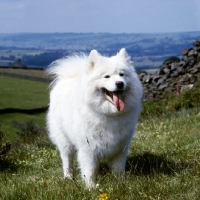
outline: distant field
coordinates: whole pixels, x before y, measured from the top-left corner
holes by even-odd
[[[10,55],[18,57],[20,57],[25,54],[28,55],[34,55],[39,54],[43,52],[45,51],[39,50],[32,50],[24,49],[26,50],[22,49],[15,49],[9,50],[11,49],[7,50],[9,49],[0,49],[0,56],[2,56],[9,57]]]
[[[14,61],[6,60],[1,60],[0,58],[0,66],[9,66],[11,62],[12,63]]]
[[[15,60],[20,58],[29,67],[46,67],[53,61],[72,52],[81,51],[88,53],[93,49],[98,50],[101,54],[108,55],[114,55],[122,48],[126,48],[128,54],[132,56],[136,67],[140,70],[146,69],[159,68],[167,56],[181,56],[181,52],[183,49],[192,47],[193,40],[198,39],[200,34],[198,30],[197,32],[162,33],[141,34],[143,33],[136,34],[132,33],[128,34],[122,33],[117,34],[107,33],[42,33],[4,34],[0,34],[0,42],[1,46],[0,53],[0,66],[2,64],[8,66]],[[1,63],[6,60],[9,62]]]
[[[30,56],[34,56],[42,53],[45,52],[41,50],[37,50],[21,49],[0,49],[0,66],[10,66],[10,64],[14,62],[16,59],[20,59],[25,55]]]
[[[49,84],[36,81],[32,81],[21,79],[2,76],[0,76],[0,97],[1,95],[0,102],[0,108],[12,107],[17,108],[35,108],[45,106],[48,104],[48,85]]]
[[[33,77],[47,79],[49,79],[48,75],[46,74],[44,70],[40,70],[30,69],[26,70],[28,69],[22,69],[6,68],[0,68],[0,75],[1,73],[12,74],[21,75]]]
[[[40,67],[42,66],[31,65],[27,64],[26,61],[23,60],[24,57],[22,56],[32,56],[41,55],[46,51],[38,50],[23,50],[19,49],[11,50],[4,49],[6,50],[0,49],[0,66],[10,66],[16,59],[20,59],[29,67]],[[165,54],[161,55],[139,56],[138,55],[131,52],[129,50],[126,51],[132,56],[132,59],[136,68],[159,68],[162,64],[166,57],[170,57],[172,55]],[[65,55],[65,51],[63,50],[62,52],[64,56]],[[38,58],[39,57],[35,58],[33,59],[42,59],[42,57]],[[52,51],[48,51],[47,49],[46,53],[50,53]],[[107,55],[107,53],[102,52],[103,55]],[[114,52],[113,51],[114,55],[118,50],[118,49]],[[53,60],[49,61],[50,64]],[[51,55],[49,59],[52,59]],[[46,67],[46,64],[45,66],[42,67]]]

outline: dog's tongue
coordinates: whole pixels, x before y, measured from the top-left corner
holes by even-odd
[[[118,111],[123,111],[123,110],[125,106],[123,95],[123,93],[121,92],[113,92],[113,101]]]

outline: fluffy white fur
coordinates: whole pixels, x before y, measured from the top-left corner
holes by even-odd
[[[112,57],[102,57],[96,50],[92,50],[88,56],[84,54],[75,55],[53,62],[49,69],[49,73],[56,76],[52,85],[52,89],[50,95],[50,105],[47,117],[47,124],[50,138],[59,150],[63,165],[64,177],[72,178],[73,174],[73,161],[74,155],[77,151],[77,157],[82,177],[88,187],[94,186],[98,172],[100,161],[105,160],[116,175],[122,174],[125,169],[125,164],[131,140],[133,135],[140,111],[142,94],[142,86],[131,62],[130,58],[127,54],[125,49],[121,49],[117,55]]]

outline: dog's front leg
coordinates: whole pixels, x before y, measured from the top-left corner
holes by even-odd
[[[96,180],[99,168],[99,161],[92,156],[92,155],[87,152],[81,151],[79,151],[78,154],[78,161],[81,172],[82,179],[83,179],[85,183],[88,188],[92,188],[95,187]]]

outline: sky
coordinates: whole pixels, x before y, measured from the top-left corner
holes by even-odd
[[[74,32],[81,33],[91,32],[130,33],[152,33],[175,32],[200,31],[200,0],[0,0],[0,33],[25,33],[32,32],[36,33],[57,32]]]

